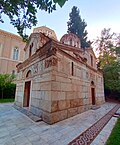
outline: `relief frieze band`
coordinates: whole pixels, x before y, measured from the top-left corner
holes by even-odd
[[[51,58],[50,58],[46,60],[45,61],[45,68],[51,67],[52,66],[56,66],[58,62],[58,59],[54,57],[53,57]]]

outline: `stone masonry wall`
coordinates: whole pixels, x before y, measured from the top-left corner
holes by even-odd
[[[23,107],[24,92],[24,88],[25,82],[31,80],[31,84],[30,103],[29,110],[34,114],[38,116],[42,117],[43,121],[44,121],[50,124],[60,121],[78,114],[90,109],[92,107],[91,88],[91,81],[93,81],[95,85],[96,106],[101,104],[104,103],[103,81],[102,76],[102,75],[95,72],[86,67],[87,66],[79,62],[75,61],[64,55],[57,52],[56,56],[51,56],[45,59],[41,59],[39,58],[25,67],[18,73],[17,80],[16,101],[15,100],[16,105]],[[28,78],[26,78],[26,75],[29,70],[31,70],[31,76]],[[72,62],[73,64],[73,71],[72,68]]]
[[[46,122],[51,124],[65,119],[73,116],[79,113],[81,113],[91,108],[92,107],[91,88],[91,81],[94,81],[95,85],[95,91],[96,101],[96,105],[99,105],[104,103],[103,80],[100,82],[100,80],[98,80],[103,78],[101,77],[103,76],[99,75],[95,72],[90,70],[84,65],[74,61],[59,53],[57,53],[58,61],[58,62],[57,66],[54,66],[52,70],[52,76],[56,77],[55,78],[55,80],[51,81],[51,113],[47,112],[43,113],[43,120],[47,121]],[[74,65],[73,76],[72,73],[72,66],[71,68],[72,61]]]

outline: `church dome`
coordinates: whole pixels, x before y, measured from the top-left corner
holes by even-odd
[[[33,33],[39,33],[39,32],[43,33],[47,36],[55,40],[57,40],[57,37],[55,31],[45,26],[41,26],[41,27],[34,28]]]
[[[60,38],[60,42],[64,44],[71,45],[71,46],[81,48],[81,45],[80,40],[77,35],[76,35],[72,33],[68,33],[68,34],[63,35],[61,39]]]

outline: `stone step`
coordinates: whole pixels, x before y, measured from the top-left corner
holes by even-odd
[[[42,118],[35,115],[28,110],[28,108],[23,108],[19,107],[14,104],[13,107],[19,111],[27,116],[32,120],[35,122],[43,121],[42,120]]]
[[[93,110],[96,110],[100,108],[100,106],[94,105],[90,108]]]

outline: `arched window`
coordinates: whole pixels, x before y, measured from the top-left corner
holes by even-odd
[[[91,82],[91,86],[94,86],[94,82],[92,80]]]
[[[93,57],[94,56],[90,55],[91,63],[92,68],[93,66]]]
[[[32,52],[32,46],[30,44],[29,54],[29,58],[31,56]]]
[[[74,65],[72,61],[71,73],[73,77],[74,74]]]
[[[32,54],[33,43],[30,45],[29,52],[29,58]]]
[[[26,75],[26,79],[27,78],[31,77],[31,70],[29,70]]]
[[[72,47],[72,39],[70,39],[70,44]]]
[[[13,60],[18,60],[19,56],[19,51],[18,47],[15,47],[13,50]]]

